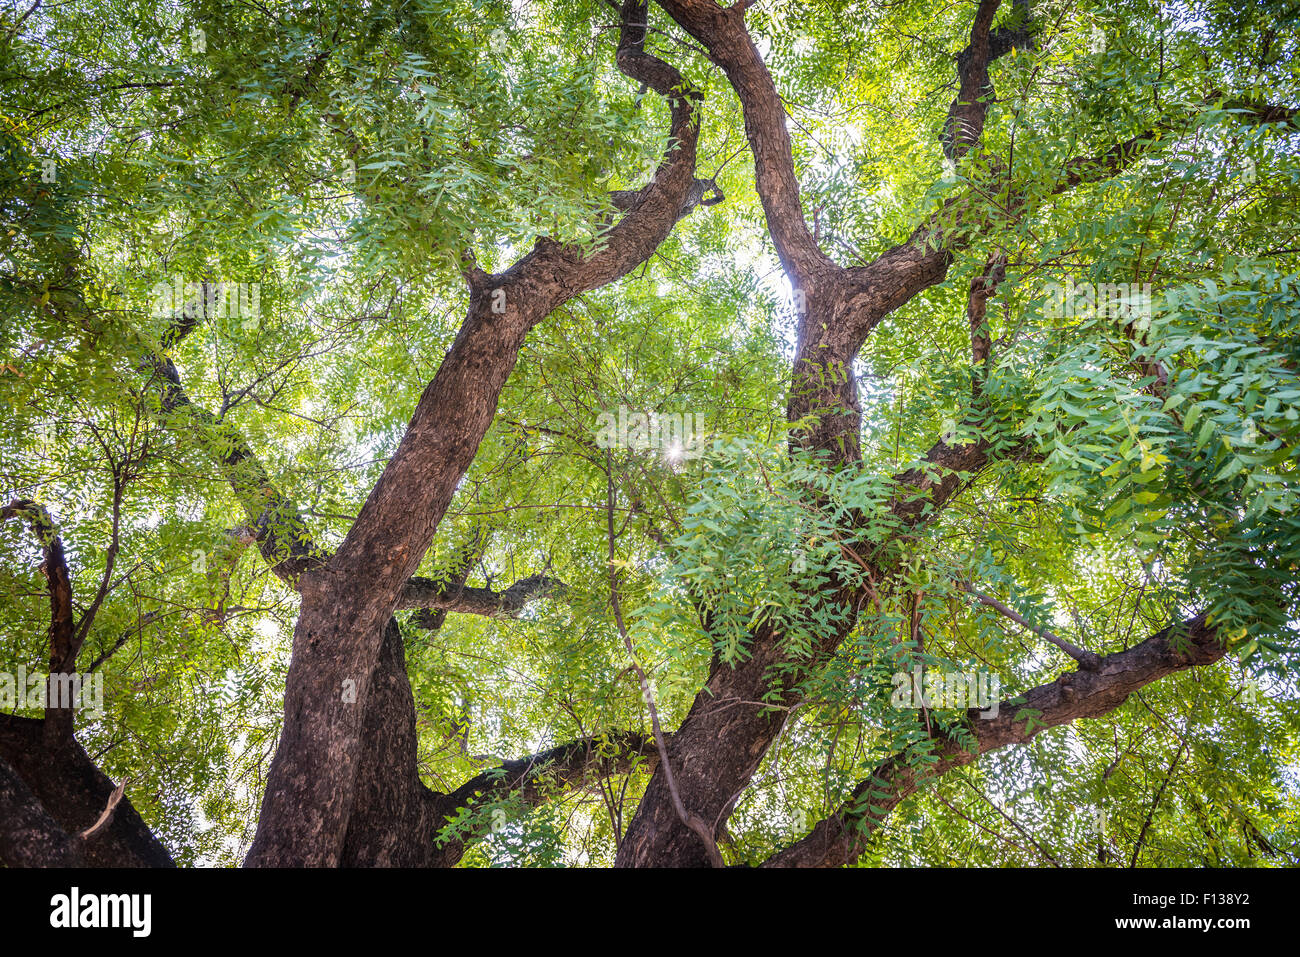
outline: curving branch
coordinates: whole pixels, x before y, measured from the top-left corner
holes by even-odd
[[[292,586],[305,570],[322,566],[330,554],[313,541],[297,508],[275,485],[266,469],[239,431],[210,412],[195,405],[186,392],[175,364],[169,356],[150,353],[141,364],[150,374],[148,385],[156,389],[160,404],[158,412],[194,426],[205,447],[218,449],[213,454],[252,525],[252,539],[275,574]],[[164,349],[172,349],[197,328],[199,310],[193,315],[179,315],[161,337]]]
[[[989,255],[982,271],[972,278],[968,292],[967,311],[967,322],[970,335],[972,366],[972,396],[977,399],[983,392],[992,359],[992,348],[991,335],[987,321],[987,305],[1005,278],[1007,259],[1005,252],[996,252]]]
[[[660,6],[705,48],[711,60],[723,69],[741,101],[747,138],[755,159],[757,190],[766,215],[768,229],[784,269],[810,296],[819,276],[837,268],[816,242],[804,216],[784,105],[771,77],[745,25],[743,5],[723,7],[710,0],[657,0]]]
[[[516,796],[529,806],[540,807],[560,792],[586,789],[606,778],[642,770],[654,770],[660,760],[653,738],[636,731],[614,731],[605,734],[581,738],[524,758],[504,762],[473,777],[449,794],[435,796],[434,844],[437,848],[432,864],[449,868],[461,860],[468,844],[485,837],[490,831],[490,821],[469,817],[470,826],[447,827],[455,818]]]
[[[1034,625],[1009,606],[997,599],[978,591],[969,582],[959,581],[958,587],[970,594],[982,604],[993,609],[1003,616],[1035,634],[1059,648],[1076,661],[1081,669],[1089,671],[1098,671],[1102,665],[1102,658],[1095,653],[1079,647],[1058,636],[1051,631]]]
[[[445,797],[442,811],[448,818],[461,808],[480,808],[511,795],[519,795],[528,805],[541,806],[555,790],[578,790],[590,786],[600,779],[637,770],[653,769],[659,757],[653,737],[634,731],[619,731],[575,740],[524,758],[506,761],[473,777]]]
[[[86,629],[75,628],[72,605],[72,585],[61,539],[47,509],[32,500],[14,500],[0,510],[0,521],[26,517],[45,555],[42,570],[49,584],[51,612],[49,635],[49,660],[44,717],[36,720],[0,713],[0,862],[8,866],[172,866],[171,858],[124,796],[124,786],[115,787],[78,744],[74,731],[75,703],[72,684],[60,677],[76,671],[76,661]],[[109,806],[115,813],[103,820],[104,808]],[[93,608],[82,618],[88,625]]]
[[[1094,155],[1073,157],[1063,165],[1061,174],[1051,191],[1054,196],[1064,193],[1079,185],[1102,181],[1118,174],[1161,143],[1168,140],[1168,136],[1192,118],[1193,114],[1185,111],[1172,113],[1139,134],[1117,143]],[[1300,108],[1246,99],[1225,99],[1222,93],[1217,91],[1202,105],[1206,107],[1218,103],[1220,109],[1233,113],[1239,121],[1255,125],[1274,124],[1297,125]]]
[[[889,314],[947,276],[957,243],[970,232],[968,219],[978,214],[980,194],[974,188],[947,202],[905,242],[887,250],[868,265],[846,270],[820,250],[804,219],[783,107],[772,79],[744,25],[744,4],[721,8],[710,0],[657,0],[679,25],[703,44],[713,62],[722,67],[741,102],[771,240],[796,290],[798,337],[787,408],[792,447],[822,454],[827,469],[855,467],[859,459],[860,406],[852,365],[871,331]],[[706,862],[695,834],[674,814],[674,803],[684,803],[713,824],[716,833],[799,699],[798,678],[811,664],[787,659],[780,633],[765,625],[752,632],[748,660],[732,669],[714,662],[709,678],[676,735],[671,755],[680,797],[668,785],[665,767],[655,774],[618,854],[620,866],[703,866]],[[997,457],[1032,455],[1027,448],[982,440],[969,443],[937,443],[918,466],[894,477],[895,492],[888,506],[899,535],[933,518],[972,477]],[[1020,0],[1007,27],[991,29],[999,0],[981,0],[968,47],[957,58],[959,91],[945,125],[951,155],[958,156],[980,142],[990,95],[988,63],[1019,45],[1030,43],[1027,7]],[[890,573],[861,559],[870,587],[839,581],[814,585],[804,597],[812,608],[831,614],[836,624],[815,650],[813,666],[836,649],[852,627],[867,592],[882,585]],[[973,296],[974,330],[978,343],[985,304],[1001,277],[994,266]],[[870,519],[860,515],[847,517],[849,526]],[[781,673],[775,689],[766,676]]]
[[[892,477],[891,482],[895,489],[888,506],[893,517],[902,529],[910,529],[933,519],[952,498],[978,473],[996,460],[1029,461],[1039,457],[1040,453],[1027,441],[1011,444],[996,444],[984,437],[973,441],[959,442],[938,441],[928,452],[918,465]]]
[[[84,633],[76,628],[72,604],[72,586],[62,541],[47,509],[34,501],[23,499],[12,501],[0,510],[0,521],[25,517],[42,550],[43,560],[40,570],[47,580],[50,604],[50,625],[48,630],[49,672],[47,683],[44,730],[48,745],[55,747],[73,740],[74,710],[71,700],[67,702],[56,677],[73,671]]]
[[[228,451],[216,457],[253,525],[233,530],[242,541],[256,544],[270,568],[281,580],[295,589],[304,570],[325,566],[332,554],[314,542],[297,507],[274,484],[265,468],[239,432],[193,404],[185,392],[177,369],[169,358],[150,357],[162,399],[161,412],[169,413],[185,412],[202,426],[218,429]],[[395,610],[421,609],[498,617],[516,617],[529,601],[563,591],[564,583],[536,574],[520,580],[502,592],[466,586],[462,577],[447,584],[415,575],[407,581]],[[189,333],[195,324],[190,320],[177,320],[163,341],[174,343]],[[433,616],[423,616],[416,622],[425,628],[433,624]]]
[[[257,832],[246,863],[263,866],[330,866],[341,861],[357,792],[369,692],[393,613],[494,418],[498,399],[528,332],[567,299],[618,279],[647,259],[669,234],[693,184],[698,130],[694,104],[701,98],[670,65],[645,51],[647,3],[625,0],[615,63],[623,74],[667,99],[671,115],[670,144],[651,182],[594,252],[539,238],[532,252],[501,274],[490,275],[467,260],[464,268],[470,303],[459,334],[420,399],[403,438],[340,547],[323,567],[304,572],[299,585],[303,598],[286,685],[284,729],[270,771]],[[354,698],[341,699],[340,687],[355,688]]]
[[[954,258],[944,236],[960,223],[962,203],[951,203],[904,242],[887,250],[866,266],[845,269],[825,255],[805,221],[783,103],[744,22],[745,3],[720,8],[711,0],[657,0],[676,22],[703,45],[712,61],[723,69],[741,102],[749,144],[755,160],[756,183],[774,247],[796,291],[799,329],[787,415],[789,421],[812,421],[795,435],[796,445],[829,454],[832,463],[842,464],[858,460],[860,409],[851,365],[872,330],[888,315],[925,289],[943,281]],[[944,149],[951,159],[965,154],[981,137],[992,88],[987,69],[990,63],[1018,46],[1032,46],[1027,2],[1018,0],[1007,26],[991,30],[1001,0],[980,0],[968,46],[957,56],[959,90],[945,120]]]
[[[959,89],[945,120],[942,143],[945,156],[952,161],[958,160],[981,140],[989,101],[994,93],[989,74],[989,66],[997,59],[1018,47],[1030,47],[1033,43],[1028,0],[1016,0],[1011,24],[994,31],[990,28],[1002,0],[981,0],[976,13],[968,46],[957,55]]]
[[[968,712],[967,728],[978,744],[970,752],[951,736],[934,740],[938,759],[922,777],[901,754],[880,764],[869,778],[859,784],[835,814],[819,822],[807,836],[769,858],[763,867],[839,867],[855,862],[870,835],[897,805],[928,782],[955,768],[972,763],[980,755],[1011,744],[1025,744],[1043,730],[1082,719],[1099,717],[1122,705],[1133,692],[1171,673],[1220,661],[1228,650],[1203,614],[1165,628],[1133,647],[1101,658],[1096,671],[1079,670],[1065,673],[1053,682],[1027,691],[1021,704],[1003,702],[996,719],[983,720],[979,711]]]

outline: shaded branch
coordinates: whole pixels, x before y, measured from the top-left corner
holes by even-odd
[[[543,805],[555,789],[576,790],[613,775],[630,773],[637,769],[652,769],[659,758],[653,738],[636,731],[620,731],[575,740],[536,754],[504,762],[473,777],[445,797],[444,812],[449,817],[459,808],[479,808],[516,793],[531,806]]]
[[[988,71],[991,55],[990,29],[1001,0],[980,0],[972,28],[969,45],[957,55],[959,90],[946,115],[943,137],[943,150],[948,159],[954,161],[964,155],[981,138],[987,111],[987,99],[992,92]]]
[[[998,446],[986,438],[965,442],[938,441],[928,452],[920,464],[891,478],[895,489],[888,506],[894,517],[904,528],[910,528],[932,519],[973,476],[997,458],[1025,461],[1038,454],[1027,442]]]
[[[290,587],[297,588],[300,575],[308,569],[325,566],[332,554],[314,542],[297,507],[275,486],[263,465],[238,431],[193,404],[184,391],[178,371],[170,359],[152,357],[154,371],[161,380],[162,412],[186,412],[202,425],[218,428],[230,451],[215,457],[224,468],[227,479],[253,524],[236,530],[244,542],[256,544],[271,570]],[[463,587],[464,578],[451,584],[416,576],[408,580],[395,609],[423,609],[501,617],[515,617],[528,601],[563,589],[563,583],[535,574],[516,583],[501,593],[489,589]],[[163,341],[177,343],[196,327],[193,321],[183,317],[173,323]],[[434,616],[423,616],[416,622],[422,627],[433,625]],[[259,511],[257,502],[267,503]]]
[[[972,278],[968,292],[967,307],[967,319],[970,337],[973,368],[972,377],[972,395],[978,397],[983,390],[992,356],[991,336],[987,322],[987,304],[1005,277],[1007,258],[1004,252],[996,252],[989,255],[982,272]]]
[[[449,830],[446,825],[465,810],[478,811],[516,794],[528,806],[539,807],[560,792],[585,789],[606,778],[639,770],[654,771],[660,759],[653,737],[632,731],[617,731],[579,739],[524,758],[505,762],[478,774],[447,795],[435,795],[431,803],[436,809],[431,839],[440,845],[437,863],[441,866],[454,866],[463,856],[467,845],[486,836],[492,822],[471,818],[470,829]]]
[[[0,865],[7,867],[68,867],[85,866],[80,847],[46,811],[36,796],[5,759],[0,758],[0,834]]]
[[[74,706],[69,694],[64,708],[59,706],[65,699],[65,695],[57,691],[56,676],[74,671],[81,638],[75,627],[72,605],[72,587],[61,538],[46,508],[32,500],[13,500],[0,511],[0,521],[25,517],[42,550],[43,560],[40,569],[47,581],[50,606],[50,623],[48,631],[49,671],[46,682],[45,735],[50,746],[71,740],[73,733]]]
[[[521,579],[502,591],[451,583],[418,576],[408,580],[398,600],[396,610],[420,609],[434,611],[481,615],[487,617],[516,617],[530,601],[563,592],[566,586],[558,580],[540,574]],[[433,624],[433,617],[420,615],[415,619],[423,628]]]
[[[10,767],[65,836],[77,835],[94,826],[119,788],[88,756],[74,737],[50,747],[46,744],[45,721],[0,713],[0,779]],[[104,824],[76,843],[86,867],[174,867],[167,850],[150,830],[126,796],[118,798],[113,813]],[[10,814],[0,809],[0,845],[22,837],[21,833],[13,837]]]
[[[642,696],[650,715],[655,743],[666,785],[679,820],[699,837],[712,866],[721,868],[723,864],[712,828],[696,814],[686,809],[674,776],[671,760],[648,678],[636,657],[635,650],[623,618],[618,589],[618,575],[615,551],[614,508],[615,500],[612,459],[612,452],[606,450],[607,492],[608,568],[611,604],[619,631],[633,669],[637,676]]]
[[[667,99],[671,117],[669,145],[648,189],[618,223],[604,233],[596,251],[539,238],[532,252],[504,272],[490,277],[466,268],[469,293],[468,311],[454,342],[420,398],[401,441],[343,541],[324,569],[310,569],[299,584],[303,597],[286,684],[283,731],[271,766],[256,835],[245,864],[253,866],[331,866],[341,859],[350,818],[356,813],[367,782],[361,781],[369,693],[394,609],[426,551],[495,416],[498,400],[529,331],[566,300],[620,278],[648,258],[671,231],[694,178],[698,127],[694,106],[700,97],[671,65],[645,52],[646,3],[626,0],[615,63],[621,72]],[[337,690],[351,680],[357,689],[354,700],[341,701]]]
[[[1052,194],[1059,195],[1079,185],[1104,180],[1121,172],[1190,118],[1192,114],[1181,112],[1169,116],[1140,133],[1091,156],[1071,158],[1062,166],[1062,176],[1053,187]],[[1241,121],[1254,124],[1295,123],[1300,112],[1298,108],[1242,99],[1229,99],[1223,101],[1218,108],[1230,112]],[[1223,94],[1216,91],[1203,106],[1207,107],[1223,98]]]
[[[934,778],[974,761],[979,755],[1008,745],[1027,743],[1041,731],[1083,718],[1101,717],[1123,704],[1131,693],[1169,674],[1219,661],[1227,652],[1218,635],[1202,615],[1165,628],[1132,648],[1103,657],[1097,671],[1069,671],[1050,684],[1037,686],[1023,695],[1023,704],[1001,703],[997,717],[984,721],[979,710],[968,711],[967,729],[976,741],[976,750],[967,752],[955,738],[943,737],[935,741],[937,758],[923,778],[901,753],[878,766],[870,777],[859,784],[835,814],[819,822],[809,835],[766,860],[763,867],[838,867],[855,862],[869,836],[898,804]]]

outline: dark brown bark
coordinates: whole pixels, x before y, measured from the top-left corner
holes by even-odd
[[[82,864],[94,867],[173,867],[170,855],[142,820],[127,797],[120,801],[108,822],[86,840],[75,836],[94,825],[106,807],[115,789],[114,783],[95,765],[75,738],[51,748],[47,745],[43,720],[0,714],[0,766],[7,764],[36,798],[45,812],[69,838],[79,843]],[[0,835],[9,831],[9,821],[0,814]]]
[[[274,574],[295,589],[302,571],[324,565],[332,555],[314,541],[297,507],[273,482],[258,457],[238,431],[190,401],[174,363],[164,356],[150,356],[146,361],[160,398],[160,413],[188,416],[209,434],[199,436],[199,444],[211,447],[213,437],[219,437],[226,451],[214,458],[253,524],[233,531],[243,543],[255,542]],[[405,584],[397,605],[398,610],[423,609],[445,614],[449,612],[498,617],[514,617],[532,600],[563,591],[563,583],[541,575],[528,576],[500,592],[464,585],[470,567],[466,564],[463,575],[448,583],[413,575]],[[164,345],[173,346],[198,327],[195,318],[179,316],[164,337]]]
[[[1029,0],[1016,0],[1012,16],[1014,23],[994,31],[992,25],[1001,0],[980,0],[974,19],[969,45],[957,55],[959,90],[946,118],[943,137],[944,153],[952,161],[958,160],[979,142],[984,128],[989,102],[993,95],[988,69],[990,64],[1013,49],[1032,45]]]
[[[891,575],[891,568],[870,566],[866,573],[876,584],[831,583],[824,592],[806,597],[830,613],[833,625],[809,661],[792,660],[785,652],[782,634],[766,626],[752,634],[750,658],[733,667],[715,659],[705,688],[697,695],[685,720],[675,733],[669,751],[683,802],[690,811],[707,820],[719,834],[735,803],[800,698],[798,681],[831,655],[855,624],[857,611],[868,598],[868,587],[883,588]],[[649,784],[617,857],[617,866],[708,867],[701,840],[681,825],[669,799],[666,781],[657,773]],[[894,477],[898,492],[890,507],[901,528],[913,528],[932,519],[960,488],[957,471],[976,473],[991,460],[991,445],[983,442],[952,446],[940,443],[931,450],[926,465]],[[1004,455],[1024,454],[1018,449],[1002,451]]]
[[[419,781],[415,713],[398,622],[390,618],[385,628],[380,660],[376,667],[364,716],[362,757],[357,771],[355,806],[349,818],[340,859],[340,866],[383,867],[429,866],[435,855],[433,837],[439,822],[437,796]]]
[[[246,863],[263,866],[330,866],[342,860],[349,819],[355,807],[366,710],[387,624],[492,420],[498,397],[528,331],[565,300],[619,278],[650,255],[670,231],[693,183],[697,132],[694,100],[675,68],[644,52],[646,5],[629,0],[622,7],[622,27],[616,61],[620,71],[670,100],[672,146],[639,202],[605,236],[603,248],[590,255],[541,239],[532,253],[505,272],[491,277],[477,268],[467,269],[471,303],[459,334],[419,402],[404,437],[338,551],[322,567],[308,570],[300,579],[302,603],[287,682],[283,733],[271,769],[256,838]]]
[[[773,244],[794,289],[799,325],[787,412],[790,422],[815,416],[816,422],[794,434],[797,447],[826,454],[835,465],[859,460],[860,405],[852,365],[868,335],[887,315],[945,277],[953,258],[936,223],[927,224],[901,245],[890,248],[865,267],[842,268],[821,250],[804,217],[783,103],[744,22],[744,5],[722,7],[710,0],[659,0],[661,6],[708,51],[711,58],[724,70],[741,102],[748,141],[755,160],[756,184]],[[954,157],[966,153],[982,134],[990,89],[988,63],[1028,40],[1026,13],[1018,10],[1018,28],[989,32],[1000,0],[983,0],[977,12],[970,45],[958,57],[960,91],[948,115],[946,147]]]
[[[408,580],[399,598],[397,610],[416,608],[477,615],[487,617],[515,617],[530,601],[563,591],[563,583],[542,575],[533,575],[516,582],[501,592],[460,584],[454,585],[416,576]]]
[[[523,334],[558,302],[627,271],[651,253],[682,211],[678,195],[690,200],[696,131],[692,93],[682,85],[675,71],[641,51],[645,30],[625,25],[618,58],[623,71],[671,97],[674,143],[651,184],[638,192],[625,218],[608,233],[604,247],[588,258],[545,240],[517,266],[496,278],[470,269],[471,309],[455,346],[420,406],[426,416],[448,403],[448,393],[477,382],[485,403],[471,410],[480,434],[448,459],[460,472],[442,471],[444,489],[450,489],[464,472],[495,407],[495,395],[508,372]],[[432,839],[461,799],[432,793],[419,782],[416,770],[414,713],[399,634],[390,618],[370,697],[363,706],[362,763],[356,780],[357,792],[340,862],[355,865],[433,865],[454,863],[463,851],[463,844],[439,848]],[[144,364],[159,389],[161,411],[174,423],[190,417],[205,433],[202,444],[221,449],[216,460],[253,522],[252,538],[279,577],[295,586],[304,570],[325,567],[332,557],[312,541],[295,506],[275,487],[250,447],[232,427],[192,404],[172,362],[163,356],[150,356]],[[562,585],[543,576],[530,576],[501,592],[463,587],[450,588],[427,579],[407,578],[397,601],[400,607],[504,616],[517,614],[528,600],[553,592]],[[61,783],[68,788],[64,803],[104,806],[104,788],[74,767]],[[197,327],[201,310],[178,317],[164,337],[163,346],[175,346]],[[574,747],[568,746],[568,780],[577,780],[579,764]],[[438,396],[434,388],[453,368],[459,377]],[[527,766],[557,764],[556,754],[526,760]],[[498,289],[506,292],[504,314],[494,309]],[[624,766],[597,755],[593,768]],[[500,378],[478,377],[479,370],[492,367]],[[509,787],[509,764],[504,782],[496,781],[493,788]],[[644,9],[627,21],[644,21]],[[55,774],[63,762],[48,765]],[[436,449],[424,460],[440,458]],[[537,790],[529,778],[521,785]]]
[[[822,253],[804,221],[783,107],[774,85],[744,25],[744,4],[723,8],[707,0],[659,0],[661,4],[726,73],[741,102],[756,167],[756,179],[773,244],[806,309],[801,315],[788,409],[791,423],[813,415],[813,425],[793,432],[794,447],[825,454],[828,467],[844,467],[858,461],[859,405],[850,367],[871,331],[891,312],[945,278],[956,253],[970,238],[952,237],[953,226],[976,227],[978,188],[948,201],[904,244],[888,249],[867,266],[843,269]],[[798,698],[796,687],[802,670],[781,654],[779,634],[761,630],[751,636],[752,658],[730,669],[717,664],[675,738],[670,754],[688,810],[713,821],[716,834]],[[998,0],[981,0],[975,15],[969,44],[957,57],[959,90],[945,121],[944,148],[951,159],[959,159],[979,145],[993,92],[988,65],[1017,46],[1033,44],[1027,4],[1018,1],[1006,26],[992,30]],[[896,490],[889,508],[900,532],[931,520],[972,477],[994,459],[1026,459],[1036,454],[1017,440],[1007,444],[985,439],[965,444],[937,442],[919,467],[894,478]],[[702,846],[677,821],[658,775],[651,783],[619,854],[619,865],[703,866]],[[977,396],[992,349],[985,321],[987,302],[1004,276],[1004,257],[994,253],[971,286],[967,312],[977,370],[974,382]],[[848,632],[866,596],[838,581],[805,598],[838,621],[819,651],[829,655]],[[1098,160],[1071,162],[1057,192],[1116,171],[1135,157],[1144,143],[1123,143]],[[862,564],[875,589],[886,587],[890,569]],[[776,685],[775,710],[755,706]],[[1019,210],[1023,199],[1012,195],[1007,216]],[[779,683],[768,679],[778,665],[783,670]]]
[[[870,331],[892,311],[944,277],[953,258],[926,226],[908,243],[888,250],[867,267],[843,269],[822,252],[804,221],[783,104],[744,24],[743,7],[718,7],[710,0],[659,0],[679,24],[701,42],[726,73],[741,102],[769,233],[803,305],[787,413],[791,423],[815,415],[815,425],[794,432],[794,447],[827,455],[827,467],[845,466],[859,459],[860,408],[851,366]],[[752,657],[734,668],[715,661],[705,689],[698,694],[668,753],[686,809],[719,830],[799,698],[796,685],[807,669],[833,652],[852,627],[864,597],[858,587],[834,581],[807,601],[831,612],[834,624],[811,662],[792,662],[782,649],[782,635],[765,628],[752,635]],[[707,866],[704,843],[679,821],[662,770],[652,779],[618,855],[619,866]],[[991,458],[993,446],[985,443],[934,446],[924,466],[899,476],[892,510],[901,527],[912,527],[931,518],[958,489],[961,472],[976,474]],[[969,80],[982,93],[988,87],[987,65],[994,51],[988,35],[998,2],[988,0],[980,6],[970,48],[962,57],[963,89]],[[983,131],[983,107],[963,113],[961,141],[968,150]],[[867,573],[882,581],[888,570],[872,568]],[[966,102],[960,94],[954,111]]]
[[[622,732],[578,740],[481,772],[447,795],[431,790],[419,780],[414,702],[406,672],[403,646],[396,621],[389,620],[366,714],[363,758],[357,774],[356,804],[350,819],[339,865],[361,867],[451,867],[460,861],[469,843],[486,835],[491,823],[482,823],[467,833],[443,833],[450,821],[463,809],[474,810],[513,794],[537,807],[562,791],[582,788],[603,777],[629,773],[636,767],[655,767],[653,743],[640,733]]]
[[[658,761],[654,740],[637,731],[620,731],[576,740],[534,755],[506,762],[477,775],[450,794],[435,796],[438,815],[436,819],[440,832],[430,866],[452,867],[462,859],[467,843],[485,836],[490,828],[490,820],[480,823],[468,833],[451,834],[441,830],[462,809],[480,809],[513,794],[529,806],[540,806],[559,793],[592,787],[598,780],[639,770],[654,770]]]
[[[107,822],[87,838],[75,836],[94,825],[109,803],[116,787],[86,754],[74,736],[75,700],[63,700],[54,676],[75,673],[77,655],[98,603],[92,603],[77,628],[72,610],[72,585],[61,538],[47,510],[35,502],[19,499],[0,509],[0,521],[26,517],[43,551],[42,573],[46,576],[51,610],[48,638],[50,673],[44,717],[40,720],[0,714],[0,811],[0,862],[10,866],[54,866],[80,864],[111,867],[172,866],[171,858],[124,796]]]
[[[982,272],[973,278],[968,291],[967,319],[970,335],[972,364],[972,395],[977,398],[982,393],[992,358],[992,346],[987,317],[988,302],[1005,277],[1006,255],[999,252],[990,255]]]
[[[43,560],[40,570],[46,579],[50,606],[50,624],[48,633],[49,665],[44,730],[49,747],[54,748],[72,739],[74,710],[71,706],[60,706],[61,698],[57,693],[57,680],[54,676],[75,671],[75,663],[85,631],[77,629],[72,606],[72,585],[61,538],[47,510],[36,502],[16,499],[0,510],[0,521],[26,517],[33,534],[42,548]],[[89,624],[92,612],[86,616],[85,623]]]
[[[303,599],[285,703],[285,725],[249,864],[268,865],[445,866],[458,862],[476,833],[440,842],[440,833],[454,814],[514,794],[535,805],[560,789],[659,763],[654,743],[634,731],[584,739],[479,774],[449,795],[433,792],[418,780],[414,708],[395,609],[427,608],[438,625],[447,611],[507,616],[558,584],[535,575],[500,592],[412,577],[493,417],[499,395],[529,330],[566,299],[619,278],[649,256],[681,217],[703,204],[710,182],[695,178],[696,98],[672,67],[644,52],[646,3],[623,2],[617,65],[626,75],[667,98],[672,108],[672,146],[649,186],[613,197],[624,218],[606,232],[604,246],[588,256],[545,239],[512,268],[493,276],[466,262],[469,308],[457,339],[421,398],[401,444],[337,554],[313,545],[298,510],[276,490],[250,448],[224,422],[190,404],[170,360],[151,359],[167,414],[188,413],[229,440],[218,459],[254,525],[253,537],[278,575],[301,588]],[[978,189],[948,202],[910,238],[862,267],[843,268],[823,252],[805,220],[781,98],[744,24],[745,2],[722,8],[711,0],[658,0],[726,73],[740,99],[769,233],[802,303],[787,417],[816,420],[794,433],[793,448],[823,453],[833,469],[857,464],[860,409],[851,366],[875,326],[920,292],[944,280],[965,239],[947,240],[951,226],[976,211]],[[752,637],[752,657],[734,668],[715,661],[706,686],[666,748],[678,784],[677,809],[662,767],[653,775],[618,857],[619,865],[708,865],[707,847],[682,819],[706,820],[716,835],[799,698],[798,678],[825,660],[851,628],[864,596],[861,586],[836,581],[805,598],[837,620],[810,663],[789,660],[779,632],[760,628]],[[114,788],[73,739],[70,708],[36,721],[0,716],[0,807],[13,827],[0,828],[0,860],[137,864],[171,862],[127,801],[90,839],[74,837],[102,813]],[[1186,623],[1191,645],[1179,647],[1168,631],[1028,693],[1036,722],[1049,726],[1109,712],[1133,690],[1181,668],[1216,662],[1225,652],[1201,619]],[[968,45],[957,57],[958,92],[943,124],[943,151],[956,162],[980,144],[992,92],[988,65],[1015,46],[1031,43],[1026,2],[1017,0],[1011,25],[992,29],[1000,0],[979,0]],[[929,521],[989,462],[1032,455],[1032,449],[984,442],[934,445],[921,466],[894,477],[896,492],[887,507],[901,532]],[[769,866],[829,866],[852,862],[861,850],[864,783],[840,812],[767,862]],[[45,549],[51,600],[51,670],[72,668],[89,620],[74,628],[67,567],[56,535]],[[986,322],[987,302],[1003,279],[1005,259],[994,254],[970,286],[967,305],[977,399],[992,348]],[[1091,157],[1067,162],[1051,194],[1116,174],[1145,151],[1173,121]],[[977,754],[939,740],[940,774],[996,747],[1029,740],[1035,732],[1006,714],[993,721],[974,721]],[[872,805],[878,819],[921,786],[901,755],[876,769],[891,793]],[[1253,122],[1292,122],[1295,109],[1238,101]],[[888,586],[891,569],[863,562],[874,588]],[[194,327],[194,317],[181,317],[165,342],[172,345]]]
[[[526,799],[538,797],[537,786],[510,773],[522,767],[562,771],[557,782],[581,780],[584,755],[591,757],[591,774],[631,770],[628,761],[640,747],[626,735],[615,735],[592,754],[593,741],[574,742],[476,777],[449,796],[429,790],[418,778],[414,703],[406,673],[404,650],[396,622],[389,619],[374,680],[374,690],[366,704],[362,744],[364,758],[358,770],[356,803],[351,814],[340,864],[346,866],[440,867],[454,865],[463,855],[467,841],[483,836],[479,833],[441,842],[438,835],[452,815],[483,791],[499,797],[518,787],[527,787]],[[302,570],[320,563],[329,555],[305,534],[306,523],[287,497],[272,484],[263,466],[240,434],[226,426],[222,434],[236,454],[217,456],[216,462],[238,496],[252,477],[257,500],[275,502],[274,513],[262,512],[256,528],[243,530],[247,541],[256,542],[269,567],[289,586],[295,587]],[[480,542],[476,535],[474,547],[447,582],[412,576],[407,582],[397,607],[422,609],[411,623],[434,631],[448,612],[513,617],[531,600],[563,589],[563,584],[540,575],[529,576],[501,592],[464,585]],[[191,405],[173,364],[155,358],[152,367],[163,383],[164,405],[170,410],[185,408],[209,425],[216,419]],[[164,341],[174,344],[195,328],[194,320],[180,316]],[[274,545],[282,536],[293,545],[289,554]],[[613,761],[604,757],[612,747]]]
[[[836,814],[818,823],[809,835],[770,858],[763,867],[838,867],[855,862],[868,836],[898,804],[926,783],[956,767],[972,763],[980,754],[1012,744],[1025,744],[1046,728],[1103,715],[1123,704],[1131,693],[1171,673],[1220,661],[1227,649],[1203,615],[1165,628],[1134,647],[1102,658],[1099,669],[1067,672],[1053,682],[1027,691],[1023,705],[1002,704],[997,717],[986,721],[977,710],[969,712],[968,728],[977,742],[977,750],[967,751],[956,740],[946,738],[933,742],[939,758],[922,779],[901,755],[878,766],[872,777],[858,785]],[[1016,717],[1024,711],[1038,712],[1029,719]],[[886,793],[882,798],[868,793],[873,790]]]
[[[0,818],[5,822],[0,831],[0,865],[7,867],[59,867],[80,866],[84,863],[79,847],[47,812],[22,779],[5,760],[0,759]]]

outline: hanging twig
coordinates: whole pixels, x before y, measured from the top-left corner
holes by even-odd
[[[618,628],[641,688],[642,694],[650,715],[654,739],[673,806],[681,821],[701,838],[713,867],[725,867],[710,828],[700,817],[687,811],[677,788],[656,707],[646,673],[637,661],[634,648],[622,616],[618,592],[618,576],[615,561],[614,509],[615,499],[613,476],[612,452],[607,449],[607,488],[608,562],[612,606]]]

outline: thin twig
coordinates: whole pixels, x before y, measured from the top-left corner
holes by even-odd
[[[128,779],[124,778],[110,796],[104,810],[96,821],[88,828],[80,833],[80,838],[84,840],[88,839],[96,833],[110,821],[117,806],[123,798],[125,789]]]
[[[607,450],[607,490],[608,562],[612,606],[618,628],[641,687],[642,695],[649,711],[654,737],[665,779],[675,811],[682,822],[699,836],[703,842],[712,866],[720,868],[725,866],[709,827],[700,817],[686,810],[677,787],[655,704],[646,673],[637,661],[634,648],[623,619],[618,593],[618,576],[615,562],[614,509],[614,494],[612,451]]]
[[[1101,664],[1101,657],[1095,653],[1078,647],[1056,635],[1048,629],[1035,626],[1014,610],[997,599],[979,592],[969,582],[959,581],[957,587],[975,597],[978,601],[1000,613],[1005,617],[1055,645],[1080,664],[1084,670],[1097,671]]]

